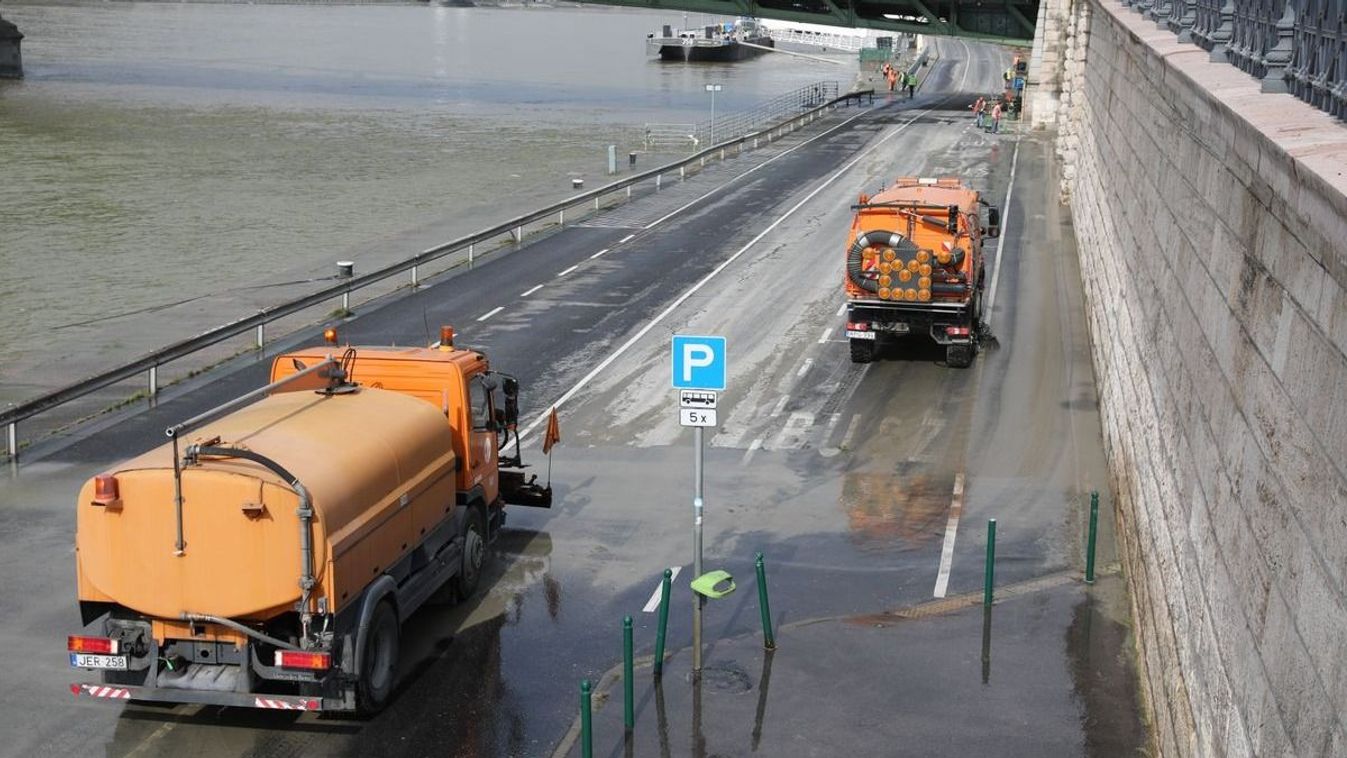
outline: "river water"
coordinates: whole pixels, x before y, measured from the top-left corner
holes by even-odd
[[[611,8],[444,8],[421,5],[316,6],[128,3],[6,4],[2,13],[24,33],[25,80],[0,84],[0,403],[16,402],[272,303],[294,296],[312,279],[331,275],[334,260],[349,258],[363,271],[561,198],[577,175],[593,187],[604,177],[607,144],[636,150],[646,122],[697,122],[708,116],[707,81],[721,82],[716,111],[743,109],[818,80],[852,81],[857,65],[833,66],[777,55],[722,65],[663,64],[648,55],[643,37],[664,23],[682,26],[683,14]]]

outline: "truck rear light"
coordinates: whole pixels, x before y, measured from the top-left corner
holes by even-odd
[[[868,331],[870,326],[868,322],[847,322],[846,329],[852,331]]]
[[[331,657],[329,653],[277,650],[275,654],[275,663],[276,667],[318,670],[326,670],[331,668]]]
[[[966,326],[947,326],[945,331],[947,335],[952,336],[966,337],[970,335],[971,331],[970,327]]]
[[[119,484],[114,474],[100,474],[95,477],[95,494],[91,505],[107,507],[120,507]]]
[[[68,635],[68,648],[69,652],[108,655],[115,655],[119,653],[119,640],[110,638]]]

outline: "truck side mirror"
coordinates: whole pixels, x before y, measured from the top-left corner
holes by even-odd
[[[988,225],[985,231],[988,237],[996,238],[1000,236],[1000,229],[1001,219],[999,209],[993,206],[989,206],[987,212]]]

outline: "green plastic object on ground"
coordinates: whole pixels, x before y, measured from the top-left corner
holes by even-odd
[[[706,573],[692,581],[690,585],[693,591],[710,599],[717,599],[722,598],[732,593],[736,587],[732,577],[729,573],[723,570],[715,570]]]

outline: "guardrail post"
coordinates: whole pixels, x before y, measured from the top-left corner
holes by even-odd
[[[685,178],[685,166],[680,165],[679,169],[680,179],[681,180]]]
[[[148,371],[148,396],[152,397],[156,396],[158,391],[157,366],[151,366]]]
[[[592,720],[591,711],[592,707],[591,692],[591,682],[586,679],[581,682],[580,708],[581,712],[581,752],[582,758],[592,758],[593,754],[592,733]]]
[[[984,606],[990,606],[993,602],[994,570],[996,531],[996,519],[988,519],[984,581]]]
[[[630,200],[632,195],[632,188],[629,184],[626,188],[626,195],[628,200]]]
[[[600,198],[596,195],[594,199],[594,208],[596,211],[600,209]]]
[[[342,307],[343,315],[350,313],[349,304],[349,299],[350,293],[349,289],[344,291],[342,295]]]
[[[419,278],[418,265],[413,265],[411,269],[411,285],[413,289],[419,287]]]
[[[471,267],[474,261],[475,244],[469,244],[469,252],[468,261]]]
[[[265,345],[265,324],[259,324],[256,328],[256,346],[260,351]]]
[[[560,227],[564,227],[565,221],[564,209],[559,210],[559,223],[558,221]]]
[[[1085,582],[1093,585],[1095,578],[1095,561],[1099,495],[1097,491],[1092,491],[1090,501],[1089,529],[1088,531]]]
[[[660,191],[661,187],[662,174],[657,174],[655,178],[655,185],[656,191]]]
[[[623,681],[624,685],[624,725],[628,734],[634,729],[633,639],[633,621],[630,615],[624,617],[623,624],[623,639],[624,661]]]
[[[726,152],[724,148],[722,148],[720,152],[720,160],[724,161],[725,160]]]
[[[8,457],[12,460],[17,460],[18,454],[17,421],[8,424],[6,428],[7,451]]]
[[[522,244],[522,226],[517,226],[514,233],[515,241],[516,244]]]

